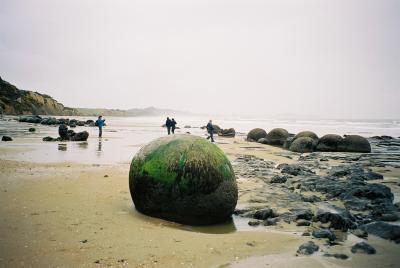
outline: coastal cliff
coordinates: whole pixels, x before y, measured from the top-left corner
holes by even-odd
[[[49,115],[77,115],[78,112],[72,108],[66,107],[51,97],[47,95],[36,92],[24,90],[19,89],[15,86],[6,81],[2,80],[0,76],[0,104],[1,110],[4,114],[15,115],[28,115],[32,114]]]

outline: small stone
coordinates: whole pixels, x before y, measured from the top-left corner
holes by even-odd
[[[348,255],[344,254],[334,253],[335,254],[327,253],[326,253],[322,256],[327,257],[333,257],[335,258],[344,260],[349,258]]]
[[[296,226],[310,226],[311,224],[311,222],[307,220],[301,219],[300,219],[296,221]]]
[[[352,234],[360,238],[366,238],[368,237],[368,233],[365,231],[360,229],[356,229],[352,231]]]
[[[317,229],[312,232],[312,235],[316,238],[326,238],[332,241],[336,239],[336,237],[330,230],[324,229]]]
[[[2,136],[2,141],[12,141],[13,139],[11,137],[7,136]]]
[[[248,223],[249,226],[256,226],[260,225],[261,222],[258,220],[250,220]]]
[[[305,255],[310,255],[319,250],[319,246],[317,245],[312,241],[309,241],[301,245],[297,251],[297,253]]]
[[[375,254],[377,250],[368,244],[364,242],[360,242],[352,246],[351,251],[353,253],[358,253],[371,254]]]

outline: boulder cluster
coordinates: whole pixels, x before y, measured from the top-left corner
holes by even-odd
[[[59,137],[57,138],[53,138],[49,136],[43,138],[43,141],[85,141],[88,139],[89,135],[90,134],[86,131],[76,133],[74,130],[68,128],[65,124],[61,124],[58,131],[59,133]]]
[[[320,138],[313,132],[309,131],[303,131],[295,135],[291,134],[286,130],[282,128],[276,128],[267,133],[265,130],[259,128],[255,128],[248,133],[247,138],[248,141],[258,142],[263,144],[267,144],[276,146],[280,146],[291,151],[301,153],[307,153],[316,151],[329,152],[348,152],[371,153],[371,145],[367,139],[358,135],[346,135],[342,136],[334,134],[329,134],[325,135]]]
[[[47,125],[59,125],[63,124],[68,126],[72,128],[78,126],[95,126],[95,122],[92,120],[81,121],[81,120],[65,118],[60,118],[50,117],[42,118],[41,116],[35,115],[31,115],[27,116],[23,116],[19,118],[19,122],[33,123]]]

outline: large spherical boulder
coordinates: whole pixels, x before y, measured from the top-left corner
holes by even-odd
[[[248,133],[247,138],[248,141],[257,141],[262,138],[266,138],[267,134],[266,131],[260,128],[256,128],[254,129],[253,129]]]
[[[339,145],[340,147],[344,139],[340,136],[335,134],[328,134],[326,135],[325,135],[319,139],[316,149],[317,151],[321,151],[334,152],[339,151]]]
[[[339,147],[339,151],[349,152],[371,153],[371,146],[368,140],[365,138],[361,136],[357,135],[346,135],[343,140]]]
[[[313,152],[315,148],[316,144],[315,140],[309,137],[299,137],[292,142],[289,148],[289,150],[294,152],[303,153]]]
[[[317,141],[318,141],[319,138],[318,137],[314,132],[310,131],[303,131],[301,132],[300,132],[294,136],[294,140],[301,137],[308,137],[313,139]]]
[[[232,166],[223,152],[215,145],[200,137],[189,135],[174,135],[157,139],[143,147],[134,157],[131,164],[129,176],[130,193],[137,210],[148,215],[175,221],[182,223],[200,225],[217,223],[229,219],[234,211],[238,196],[238,191]]]
[[[275,128],[268,133],[266,138],[267,138],[269,144],[272,145],[283,145],[289,136],[289,135],[288,131],[282,128]]]

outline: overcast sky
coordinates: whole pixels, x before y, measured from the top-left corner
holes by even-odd
[[[0,77],[23,89],[49,94],[67,106],[79,107],[127,108],[152,106],[206,113],[254,115],[263,116],[274,115],[315,116],[329,118],[400,118],[400,0],[265,0],[261,1],[245,0],[184,0],[180,1],[86,0],[0,0]]]

